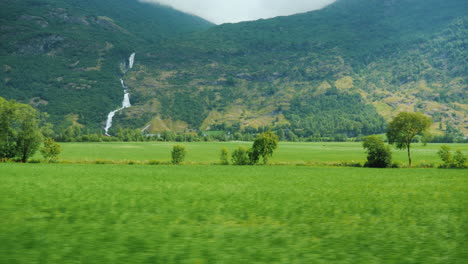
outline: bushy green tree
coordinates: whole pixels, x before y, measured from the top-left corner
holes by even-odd
[[[237,165],[248,165],[250,164],[249,151],[247,148],[240,146],[238,148],[233,151],[231,156],[232,164]]]
[[[134,141],[132,142],[143,141],[145,140],[142,132],[138,129],[124,129],[119,127],[117,130],[117,137],[120,141],[129,142]]]
[[[430,118],[420,113],[400,112],[390,123],[387,132],[387,137],[390,144],[395,144],[398,149],[402,149],[406,148],[408,155],[409,167],[411,167],[412,163],[410,147],[412,142],[414,138],[418,135],[424,136],[428,130],[432,122]]]
[[[229,154],[227,149],[226,148],[222,148],[220,154],[220,163],[223,165],[229,165]]]
[[[7,159],[15,157],[16,153],[16,135],[17,133],[14,128],[14,123],[16,118],[17,110],[17,104],[13,101],[8,101],[0,97],[0,159]]]
[[[381,168],[386,168],[391,166],[392,158],[392,154],[389,146],[385,146],[384,142],[381,137],[377,136],[369,136],[364,139],[363,146],[366,150],[367,156],[367,161],[365,164],[366,167]]]
[[[42,134],[39,127],[39,115],[37,111],[28,105],[17,103],[14,101],[7,101],[0,97],[0,157],[1,159],[17,157],[20,161],[24,162],[35,153],[38,149],[42,140]]]
[[[46,138],[44,140],[42,148],[40,150],[42,156],[48,161],[56,161],[58,157],[58,156],[61,152],[61,146],[57,143],[51,138]]]
[[[187,151],[184,145],[174,145],[171,153],[172,159],[172,164],[177,165],[181,164],[184,161]]]
[[[278,136],[272,132],[271,131],[267,131],[260,134],[254,141],[251,152],[249,156],[250,156],[251,163],[256,164],[258,161],[260,156],[262,157],[264,165],[265,164],[267,164],[270,157],[272,157],[274,150],[277,148],[278,144]]]
[[[39,124],[40,130],[42,134],[45,138],[53,138],[56,136],[54,131],[53,128],[53,124],[49,122],[50,118],[50,116],[48,113],[42,112],[39,115]]]
[[[38,121],[38,112],[28,105],[21,104],[18,108],[18,113],[17,117],[18,121],[18,128],[16,148],[16,155],[22,162],[26,162],[30,157],[34,155],[39,148],[43,137],[40,131]]]

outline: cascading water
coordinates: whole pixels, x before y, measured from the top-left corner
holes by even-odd
[[[134,61],[136,53],[132,53],[129,59],[129,69],[133,68]]]
[[[105,135],[110,136],[108,133],[109,130],[112,126],[112,120],[116,113],[126,108],[132,107],[131,106],[130,99],[130,95],[128,92],[128,88],[125,84],[123,78],[120,79],[120,80],[122,87],[124,90],[124,97],[122,103],[122,107],[109,113],[107,119],[105,129]],[[132,53],[129,58],[128,65],[129,66],[125,69],[125,73],[133,67],[136,53]]]

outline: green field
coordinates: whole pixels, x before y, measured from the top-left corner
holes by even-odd
[[[208,164],[219,162],[219,156],[221,148],[225,147],[231,152],[238,146],[250,147],[252,143],[242,142],[197,142],[187,143],[157,142],[143,143],[139,142],[135,143],[120,143],[68,143],[62,144],[63,152],[60,156],[62,160],[74,162],[81,162],[98,160],[120,161],[129,160],[142,161],[157,160],[166,162],[170,162],[170,152],[174,144],[181,144],[185,145],[188,151],[185,163]],[[298,164],[325,165],[329,163],[352,162],[359,162],[364,164],[366,157],[361,143],[302,143],[280,142],[277,150],[271,160],[271,164]],[[440,163],[437,152],[442,144],[428,144],[426,147],[421,144],[413,144],[413,158],[415,165],[432,163],[436,165]],[[405,150],[401,150],[393,149],[394,160],[404,165],[407,163],[407,154]],[[449,144],[453,150],[459,149],[468,154],[468,144]],[[35,158],[40,158],[39,153]]]
[[[468,179],[465,170],[411,169],[322,168],[298,166],[149,166],[38,164],[0,164],[0,263],[10,264],[21,263],[195,263],[426,263],[466,263]]]

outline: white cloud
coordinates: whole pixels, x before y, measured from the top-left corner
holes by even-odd
[[[295,14],[319,9],[335,1],[336,0],[139,0],[143,2],[157,2],[174,7],[179,10],[199,16],[218,24],[232,22],[248,21],[263,18],[268,18]]]

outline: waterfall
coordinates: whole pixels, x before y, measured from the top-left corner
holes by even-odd
[[[105,128],[105,135],[110,136],[108,133],[109,130],[112,126],[113,117],[114,117],[116,113],[126,108],[132,107],[131,106],[130,99],[130,95],[128,92],[128,88],[125,84],[123,78],[125,74],[124,75],[120,80],[120,82],[124,92],[124,97],[122,103],[122,107],[113,111],[111,111],[108,115]],[[129,58],[129,62],[128,67],[125,71],[126,72],[133,67],[136,53],[132,53]]]
[[[136,53],[132,53],[129,58],[129,69],[133,68],[134,61]]]
[[[129,93],[125,93],[124,96],[124,98],[122,104],[122,108],[127,108],[131,107],[130,101],[129,98]]]
[[[111,112],[108,114],[108,117],[106,123],[105,131],[105,135],[110,136],[108,133],[108,131],[111,127],[112,125],[112,121],[115,114],[115,113],[119,111],[120,110],[116,110]]]

